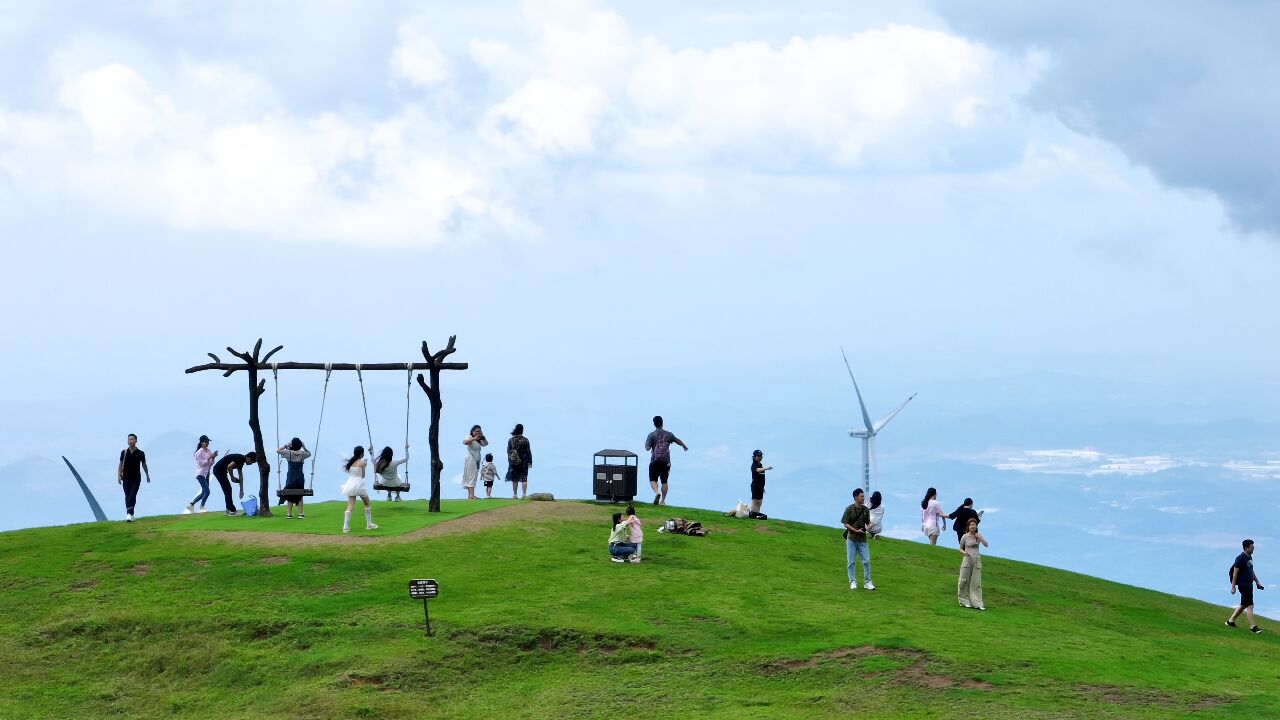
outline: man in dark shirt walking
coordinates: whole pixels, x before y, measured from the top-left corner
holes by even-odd
[[[1250,539],[1246,539],[1242,542],[1243,552],[1238,555],[1231,569],[1231,586],[1230,591],[1233,596],[1239,587],[1240,594],[1240,603],[1234,610],[1225,625],[1232,628],[1236,627],[1235,621],[1242,612],[1246,613],[1251,632],[1257,634],[1263,631],[1255,622],[1253,610],[1253,589],[1256,584],[1257,590],[1263,590],[1264,586],[1259,582],[1254,571],[1251,557],[1254,551],[1254,542]]]
[[[953,528],[957,535],[958,544],[967,531],[968,522],[971,518],[981,522],[982,512],[975,512],[973,508],[973,498],[965,498],[963,504],[946,517],[953,520]]]
[[[134,517],[137,495],[142,479],[142,473],[146,473],[146,481],[150,483],[149,469],[146,462],[145,454],[137,445],[137,435],[130,433],[127,438],[127,448],[121,451],[118,468],[118,483],[122,485],[124,490],[126,510],[125,522],[132,522]]]
[[[872,582],[870,557],[867,532],[870,521],[870,513],[864,502],[864,496],[862,488],[856,488],[853,492],[854,503],[846,507],[841,522],[844,528],[844,535],[846,542],[847,572],[851,590],[858,589],[855,572],[855,564],[860,557],[863,567],[864,588],[868,590],[876,590]]]
[[[645,443],[645,449],[651,451],[651,461],[649,465],[649,478],[651,487],[655,493],[654,505],[666,504],[668,491],[668,483],[671,467],[670,445],[675,444],[681,446],[686,452],[690,448],[673,434],[663,428],[663,417],[654,415],[653,422],[655,429],[647,437]]]

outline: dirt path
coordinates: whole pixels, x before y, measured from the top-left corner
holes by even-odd
[[[598,521],[607,515],[607,510],[583,502],[529,502],[482,511],[421,528],[404,534],[380,537],[355,534],[344,535],[339,532],[329,535],[277,532],[245,531],[192,531],[188,535],[201,540],[218,541],[241,545],[273,547],[310,547],[332,545],[356,545],[386,543],[410,543],[425,538],[475,532],[515,521],[534,522],[541,520],[568,521]]]

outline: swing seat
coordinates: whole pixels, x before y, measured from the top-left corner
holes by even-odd
[[[277,490],[277,497],[281,499],[300,497],[310,497],[314,494],[312,488],[283,488]]]
[[[402,492],[408,492],[410,489],[410,484],[404,483],[399,485],[389,486],[379,483],[375,483],[374,488],[377,491]]]

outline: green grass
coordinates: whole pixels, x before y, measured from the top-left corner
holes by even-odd
[[[1272,633],[1255,636],[1221,626],[1227,610],[1207,604],[1010,560],[984,559],[987,613],[959,609],[954,598],[958,551],[884,539],[872,545],[877,592],[848,590],[842,541],[836,530],[793,523],[731,520],[710,512],[671,509],[645,518],[649,526],[676,512],[702,521],[712,530],[706,539],[646,533],[646,563],[617,565],[605,558],[608,507],[573,508],[562,502],[529,509],[551,514],[404,542],[356,544],[316,537],[303,544],[235,544],[181,529],[248,529],[253,519],[171,517],[0,533],[0,718],[497,718],[671,717],[683,714],[715,718],[1171,718],[1280,717],[1280,640]],[[421,603],[407,598],[408,579],[437,577],[442,591],[431,607],[435,638],[423,635]],[[385,512],[401,533],[435,521],[417,502]],[[307,513],[330,524],[341,504],[316,504]],[[289,521],[259,520],[266,530]]]
[[[304,503],[305,519],[286,519],[286,506],[273,506],[271,518],[238,516],[230,517],[211,509],[209,513],[173,516],[153,521],[155,529],[162,531],[221,530],[233,530],[331,535],[341,528],[346,507],[346,502],[308,502]],[[386,536],[398,535],[488,509],[511,505],[518,502],[510,499],[494,498],[473,500],[441,500],[441,513],[427,513],[427,499],[407,500],[395,503],[373,499],[373,515],[377,530],[366,531],[362,505],[358,500],[351,521],[352,532],[361,535]]]

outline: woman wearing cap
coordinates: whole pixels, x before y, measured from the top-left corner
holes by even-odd
[[[763,451],[756,449],[753,454],[753,460],[751,466],[751,482],[750,489],[752,501],[751,506],[751,518],[759,514],[764,495],[767,472],[773,470],[772,466],[765,467],[762,462],[763,458]]]
[[[198,441],[198,445],[194,455],[196,463],[196,479],[201,488],[195,497],[184,509],[183,514],[191,514],[196,511],[195,503],[199,502],[199,513],[207,512],[205,505],[210,494],[209,477],[212,467],[218,455],[218,451],[210,451],[208,447],[211,441],[207,435],[201,435]]]

